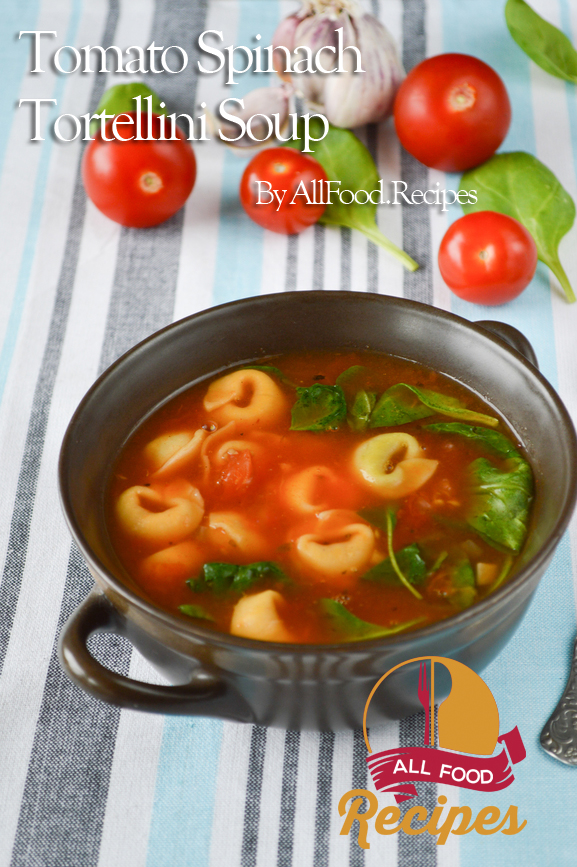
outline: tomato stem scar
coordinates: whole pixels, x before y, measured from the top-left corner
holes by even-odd
[[[148,171],[142,174],[139,179],[139,185],[144,192],[149,193],[155,193],[162,189],[163,185],[162,179],[156,172]]]
[[[463,82],[455,87],[449,94],[449,104],[451,109],[457,112],[464,111],[472,107],[476,101],[476,89],[466,82]]]

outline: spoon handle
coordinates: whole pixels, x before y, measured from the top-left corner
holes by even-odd
[[[540,738],[541,745],[546,752],[563,763],[573,766],[577,766],[577,639],[574,646],[572,663],[566,687],[555,709],[542,730]]]

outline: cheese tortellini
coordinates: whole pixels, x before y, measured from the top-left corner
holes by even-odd
[[[201,522],[204,512],[203,498],[197,488],[186,482],[161,489],[145,486],[133,486],[124,491],[116,501],[116,516],[119,524],[126,534],[155,546],[164,546],[177,543],[192,535]]]
[[[208,434],[208,430],[198,429],[194,434],[187,432],[164,434],[156,438],[145,446],[144,452],[152,471],[152,478],[158,480],[166,478],[170,475],[183,470],[186,466],[191,464],[198,459],[202,445]]]
[[[361,481],[385,499],[399,499],[417,490],[431,478],[436,470],[439,462],[423,457],[424,453],[415,437],[403,432],[392,432],[378,435],[363,442],[353,453],[353,466]]]
[[[303,514],[314,514],[326,510],[330,504],[329,495],[327,489],[330,485],[334,485],[338,481],[336,474],[326,466],[312,466],[288,478],[284,486],[284,494],[287,504],[294,510]]]
[[[247,520],[239,512],[213,512],[208,515],[208,537],[213,545],[220,549],[223,555],[233,556],[240,554],[250,557],[257,556],[264,543],[262,536],[255,530],[251,528]]]
[[[288,406],[286,397],[272,378],[262,371],[251,369],[245,369],[229,374],[210,384],[204,399],[204,408],[219,424],[235,421],[254,424],[258,423],[263,426],[276,422],[287,412]]]
[[[198,459],[202,445],[209,432],[200,428],[193,434],[189,430],[181,433],[163,434],[150,442],[143,451],[152,471],[152,479],[164,479],[173,474],[179,472]]]
[[[230,629],[231,634],[263,641],[290,642],[295,640],[283,622],[279,612],[284,602],[283,598],[279,592],[270,589],[254,594],[244,596],[236,605],[233,611]]]
[[[315,532],[301,535],[296,541],[295,556],[306,569],[315,573],[320,578],[326,578],[334,587],[343,588],[350,587],[370,564],[375,545],[374,532],[368,524],[361,522],[357,514],[343,510],[329,510],[319,514]]]

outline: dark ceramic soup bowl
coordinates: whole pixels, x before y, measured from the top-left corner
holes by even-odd
[[[571,516],[577,493],[577,444],[573,425],[559,397],[538,371],[531,347],[518,331],[500,323],[472,323],[428,306],[391,297],[345,292],[301,292],[251,298],[210,309],[169,326],[138,345],[109,368],[84,397],[67,430],[60,458],[60,489],[66,520],[98,586],[71,617],[61,635],[60,654],[65,669],[78,685],[100,699],[119,706],[155,712],[211,716],[294,729],[336,730],[361,726],[366,698],[379,677],[403,661],[430,655],[453,657],[479,672],[497,655],[519,624]],[[123,575],[107,535],[103,506],[107,481],[117,454],[140,422],[178,390],[234,365],[293,350],[346,348],[378,350],[422,363],[464,383],[504,416],[528,454],[535,475],[536,491],[531,530],[512,579],[492,595],[463,612],[419,630],[386,639],[328,645],[292,645],[256,641],[216,632],[168,613],[147,600]],[[138,682],[103,668],[88,651],[87,640],[96,630],[122,634],[174,685],[160,686]],[[387,718],[401,718],[422,709],[417,696],[417,663],[402,667],[384,682],[370,705],[369,725]],[[451,684],[436,682],[436,698],[444,698]]]

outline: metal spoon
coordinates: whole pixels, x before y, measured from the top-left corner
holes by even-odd
[[[555,709],[542,730],[540,738],[541,745],[545,751],[558,760],[568,765],[577,766],[577,641],[576,639],[569,677],[564,691]]]

